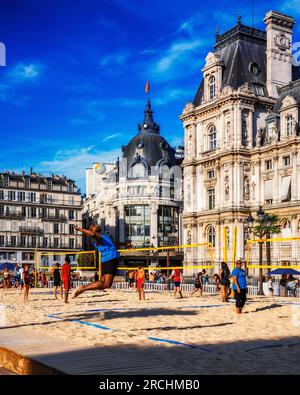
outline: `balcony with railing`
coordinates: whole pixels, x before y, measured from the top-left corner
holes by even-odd
[[[1,195],[0,197],[0,201],[3,203],[7,201],[7,202],[12,202],[18,204],[22,204],[41,205],[62,206],[77,207],[78,209],[82,207],[82,202],[80,201],[71,201],[59,199],[39,198],[34,199],[28,198],[24,199],[20,199],[16,196],[17,197],[13,199],[10,197]]]
[[[0,213],[0,219],[4,219],[9,220],[9,219],[14,220],[20,220],[24,219],[24,215],[22,213],[18,212],[11,212],[7,211],[3,213]]]
[[[38,227],[21,226],[20,225],[19,230],[20,232],[24,234],[35,234],[40,235],[44,233],[44,230]]]
[[[49,243],[47,245],[42,243],[31,243],[29,242],[23,243],[19,241],[15,243],[7,242],[0,244],[0,248],[15,248],[13,249],[20,248],[32,249],[55,250],[72,250],[79,250],[83,247],[79,244],[75,244],[74,247],[70,247],[70,245]]]
[[[61,214],[59,215],[52,214],[54,215],[48,214],[44,214],[46,215],[41,214],[41,220],[43,221],[47,221],[52,222],[50,221],[57,222],[65,222],[67,221],[67,217],[66,216]]]

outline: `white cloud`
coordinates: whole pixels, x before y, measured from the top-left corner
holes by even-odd
[[[37,64],[26,64],[20,63],[17,65],[7,73],[7,80],[18,84],[23,82],[32,81],[36,79],[40,76],[43,67],[41,65]]]
[[[289,12],[291,15],[292,16],[296,14],[299,15],[300,13],[300,0],[287,0],[289,1],[285,1],[280,7],[283,12]]]
[[[123,65],[127,61],[130,56],[130,52],[126,50],[119,52],[110,54],[103,56],[100,60],[100,65],[103,66],[113,65],[114,66],[119,66]]]
[[[102,141],[105,142],[107,141],[115,138],[121,136],[121,133],[115,133],[113,134],[112,134],[104,138]]]
[[[157,93],[154,98],[153,103],[155,105],[165,105],[171,102],[175,101],[180,100],[183,98],[187,100],[195,93],[194,90],[189,89],[175,88],[174,89],[170,89],[160,92]]]
[[[200,40],[197,40],[189,42],[188,41],[184,42],[173,43],[170,48],[166,51],[164,55],[157,63],[155,67],[155,72],[164,72],[168,71],[172,67],[175,62],[177,63],[180,59],[184,58],[185,59],[188,53],[193,51],[199,48],[202,44]]]
[[[109,151],[102,148],[101,150],[97,149],[96,146],[87,146],[89,147],[73,148],[74,149],[61,150],[57,152],[53,160],[43,161],[36,165],[37,168],[41,168],[44,171],[49,171],[60,174],[64,174],[68,177],[74,179],[81,188],[84,189],[85,183],[85,172],[86,168],[91,166],[94,162],[107,162],[116,160],[118,156],[122,156],[120,149],[113,149]]]
[[[9,69],[1,76],[0,81],[0,99],[1,101],[13,103],[13,104],[22,106],[28,103],[29,99],[29,96],[20,92],[20,87],[26,84],[36,82],[39,78],[44,68],[44,66],[40,64],[28,64],[20,63],[11,69]]]
[[[106,115],[100,110],[102,110],[102,106],[99,101],[95,100],[91,100],[87,102],[83,105],[80,101],[80,108],[78,112],[77,110],[76,116],[70,120],[73,124],[77,125],[90,124],[98,124],[102,122],[106,117]]]

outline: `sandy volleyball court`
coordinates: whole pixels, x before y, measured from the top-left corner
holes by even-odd
[[[29,303],[24,304],[19,291],[11,290],[5,294],[1,291],[0,304],[5,307],[5,324],[2,318],[2,327],[15,328],[22,328],[40,337],[47,336],[63,339],[67,342],[71,339],[83,347],[107,347],[113,349],[121,348],[126,355],[126,348],[146,349],[145,358],[150,356],[149,351],[159,349],[162,355],[166,356],[165,363],[170,363],[170,374],[172,374],[171,364],[191,365],[191,373],[237,373],[236,369],[242,373],[300,373],[300,303],[295,299],[249,297],[249,302],[246,306],[244,314],[237,317],[233,303],[221,304],[218,295],[207,295],[203,297],[185,295],[185,299],[174,299],[171,293],[146,293],[147,300],[139,303],[135,292],[111,290],[104,292],[88,292],[66,305],[62,301],[54,299],[51,290],[45,289],[31,290]]]

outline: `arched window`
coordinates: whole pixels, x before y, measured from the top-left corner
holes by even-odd
[[[170,181],[171,177],[171,172],[169,166],[166,164],[164,164],[160,166],[159,171],[159,178],[162,180],[166,181]]]
[[[135,163],[130,170],[130,174],[129,175],[130,178],[146,178],[147,176],[147,172],[145,166],[141,163]]]
[[[214,150],[216,149],[216,145],[217,135],[216,128],[213,124],[209,129],[208,136],[209,141],[208,142],[209,150]]]
[[[289,220],[285,219],[283,220],[282,220],[281,224],[281,228],[284,229],[289,229],[291,227],[290,222]]]
[[[283,238],[287,238],[291,237],[291,224],[289,220],[287,219],[285,219],[280,222],[281,227],[281,237]]]
[[[211,242],[212,247],[215,247],[215,230],[213,226],[209,226],[207,230],[207,239],[210,244]]]
[[[216,81],[214,76],[211,76],[209,79],[209,100],[212,100],[216,95]]]

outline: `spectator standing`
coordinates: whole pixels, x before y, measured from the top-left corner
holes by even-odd
[[[236,261],[236,266],[234,270],[232,271],[231,276],[233,280],[232,288],[234,292],[235,296],[236,304],[236,310],[237,314],[241,314],[247,298],[247,283],[246,274],[242,267],[243,264],[241,260]]]

